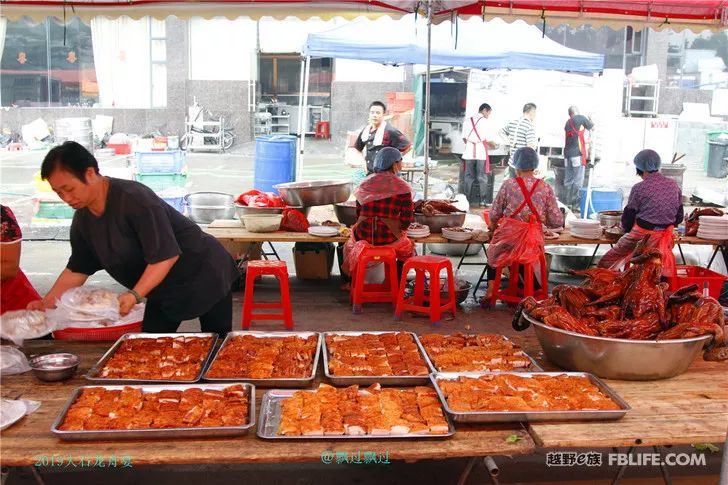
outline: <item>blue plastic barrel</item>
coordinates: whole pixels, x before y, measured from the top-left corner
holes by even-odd
[[[587,219],[593,214],[603,211],[617,211],[622,209],[623,192],[621,188],[599,187],[591,189],[590,205],[587,212],[586,204],[587,192],[587,188],[580,188],[580,194],[581,198],[580,207],[583,218],[585,213]]]
[[[254,188],[266,192],[278,192],[272,187],[277,184],[295,181],[296,137],[291,135],[265,135],[256,137]]]

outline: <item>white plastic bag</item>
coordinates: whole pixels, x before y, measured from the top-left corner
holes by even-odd
[[[119,319],[119,310],[118,295],[111,291],[99,288],[87,287],[83,286],[67,290],[58,301],[58,308],[67,312],[66,315],[69,320],[84,321],[91,321],[108,320],[115,321]]]
[[[0,402],[0,430],[3,430],[12,425],[26,415],[33,413],[40,407],[41,403],[37,401],[27,400],[18,400],[2,399]]]
[[[71,318],[67,309],[60,306],[55,309],[46,310],[47,318],[53,322],[56,330],[68,328],[105,328],[125,325],[142,321],[145,309],[145,303],[134,305],[129,314],[116,320],[105,320],[101,319],[78,321]]]
[[[11,375],[20,374],[31,370],[26,356],[17,348],[8,345],[0,346],[0,375],[4,376]]]
[[[24,310],[18,310],[16,311],[9,311],[0,316],[0,337],[10,340],[18,346],[22,346],[23,340],[37,338],[44,336],[50,333],[55,329],[53,322],[46,318],[46,314],[42,311]]]

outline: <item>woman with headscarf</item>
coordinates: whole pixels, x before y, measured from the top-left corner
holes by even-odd
[[[627,204],[622,215],[621,223],[626,234],[600,259],[599,266],[606,268],[620,268],[636,253],[649,248],[657,248],[662,252],[663,266],[663,276],[672,277],[675,270],[675,258],[672,251],[674,245],[673,228],[682,222],[684,214],[681,189],[677,183],[659,172],[661,161],[659,155],[653,150],[646,149],[639,152],[634,159],[637,175],[643,180],[632,187]]]
[[[342,269],[349,274],[353,274],[358,263],[359,257],[364,248],[370,245],[394,247],[398,261],[402,261],[413,255],[414,245],[406,234],[407,228],[414,220],[414,210],[410,186],[398,176],[401,166],[402,155],[398,149],[391,147],[385,147],[378,151],[373,164],[373,173],[365,178],[354,193],[358,219],[352,230],[351,236],[344,246],[344,260]]]
[[[557,200],[552,188],[542,180],[534,177],[534,171],[538,166],[539,161],[536,151],[529,147],[522,147],[515,151],[512,160],[517,176],[504,181],[491,207],[489,229],[494,233],[487,250],[488,261],[487,270],[488,287],[480,303],[485,309],[490,307],[497,267],[505,267],[515,262],[523,264],[535,264],[544,250],[544,243],[542,225],[552,228],[562,227],[564,222],[563,215],[559,209]]]

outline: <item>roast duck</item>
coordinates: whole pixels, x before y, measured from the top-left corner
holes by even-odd
[[[420,214],[427,216],[450,214],[452,213],[461,212],[459,209],[449,202],[445,200],[419,200],[414,203],[414,212]]]
[[[695,208],[689,215],[685,217],[685,236],[696,236],[699,228],[699,218],[702,216],[723,216],[724,212],[722,210],[715,208]]]
[[[514,317],[513,326],[519,330],[523,329],[520,319],[523,311],[533,318],[553,327],[592,336],[640,340],[661,340],[687,338],[710,334],[714,335],[712,346],[704,355],[705,360],[728,360],[728,349],[724,336],[725,318],[722,306],[715,298],[704,296],[697,285],[686,286],[671,293],[667,283],[660,283],[662,269],[660,251],[650,250],[631,260],[631,265],[624,273],[609,269],[595,268],[572,272],[587,278],[580,286],[560,285],[554,287],[551,297],[540,302],[529,296],[521,302]]]

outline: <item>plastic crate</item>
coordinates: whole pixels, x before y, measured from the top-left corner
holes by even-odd
[[[116,340],[127,333],[140,332],[142,328],[142,321],[128,324],[110,327],[86,328],[82,328],[70,327],[54,331],[52,334],[54,339],[58,340],[75,341],[97,341]]]
[[[701,291],[706,281],[708,285],[709,296],[718,299],[724,282],[728,277],[708,269],[697,266],[691,266],[677,265],[676,269],[677,271],[676,289],[694,284],[696,284]]]
[[[76,211],[70,206],[63,202],[45,201],[40,201],[38,211],[35,215],[35,217],[45,219],[72,219]]]
[[[137,173],[135,176],[135,180],[147,186],[156,192],[161,192],[168,189],[176,187],[184,187],[187,181],[187,173],[176,173],[172,174],[156,173],[149,174]]]
[[[184,213],[184,197],[161,197],[164,201],[176,209],[179,213]]]
[[[185,153],[180,150],[169,150],[165,151],[136,152],[136,171],[140,174],[156,174],[160,173],[169,174],[181,172],[185,163]]]

